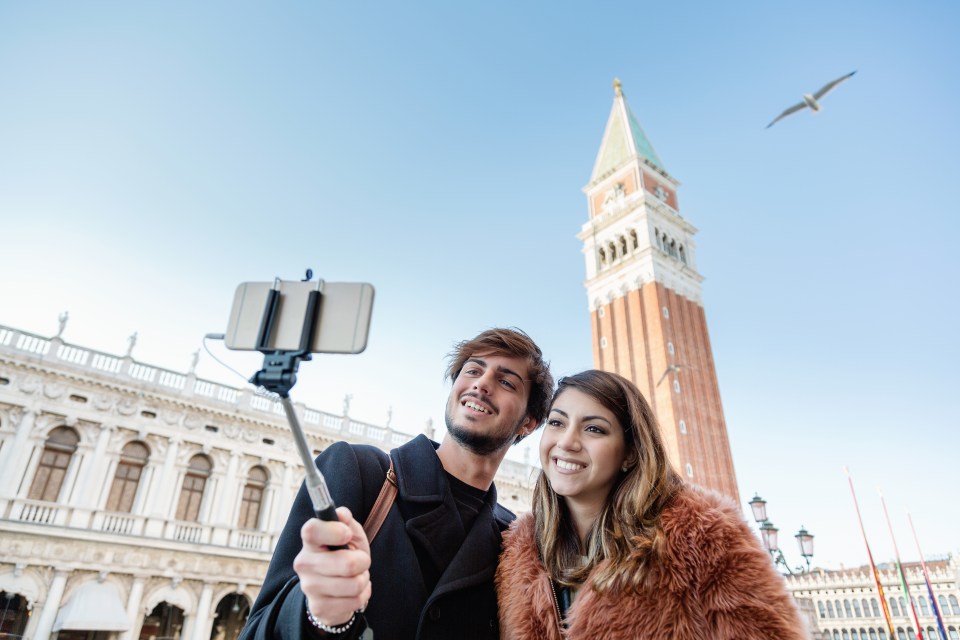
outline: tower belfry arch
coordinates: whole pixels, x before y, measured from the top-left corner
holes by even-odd
[[[632,380],[650,402],[660,424],[672,463],[685,479],[725,494],[740,502],[702,298],[702,277],[697,269],[695,236],[697,229],[680,214],[677,193],[680,183],[668,172],[627,103],[620,81],[614,80],[614,101],[589,182],[584,188],[588,203],[588,219],[577,236],[583,243],[588,301],[591,320],[594,365],[600,369],[616,372]]]

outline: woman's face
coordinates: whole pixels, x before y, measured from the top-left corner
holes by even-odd
[[[594,398],[574,388],[568,388],[560,393],[552,404],[540,442],[540,458],[542,467],[554,492],[583,508],[599,511],[608,496],[627,457],[627,446],[623,428],[615,416]]]

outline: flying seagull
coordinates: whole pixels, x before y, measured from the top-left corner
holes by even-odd
[[[671,373],[678,373],[681,368],[687,368],[692,369],[696,368],[689,365],[683,364],[670,364],[665,371],[655,386],[659,386],[663,381]]]
[[[806,94],[802,95],[803,101],[788,108],[773,120],[766,128],[770,127],[778,121],[789,115],[806,107],[810,108],[815,112],[820,111],[821,107],[818,101],[836,86],[854,75],[857,71],[853,71],[828,83],[812,95]]]

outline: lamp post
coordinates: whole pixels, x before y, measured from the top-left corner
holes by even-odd
[[[806,563],[806,567],[800,566],[792,568],[785,559],[778,545],[778,534],[779,530],[768,518],[766,512],[766,502],[759,495],[755,495],[750,504],[755,521],[759,523],[759,527],[763,544],[773,560],[776,566],[781,566],[791,575],[802,574],[810,571],[810,560],[814,553],[813,548],[813,535],[802,526],[795,536],[802,556]]]

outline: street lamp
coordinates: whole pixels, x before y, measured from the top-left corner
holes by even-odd
[[[806,563],[806,568],[798,566],[791,569],[778,545],[778,535],[779,529],[767,518],[766,509],[766,502],[759,495],[755,495],[750,504],[755,521],[759,523],[759,527],[763,544],[777,566],[782,566],[791,575],[806,573],[810,571],[810,559],[814,555],[813,546],[813,534],[809,533],[803,526],[795,536],[802,556]]]

